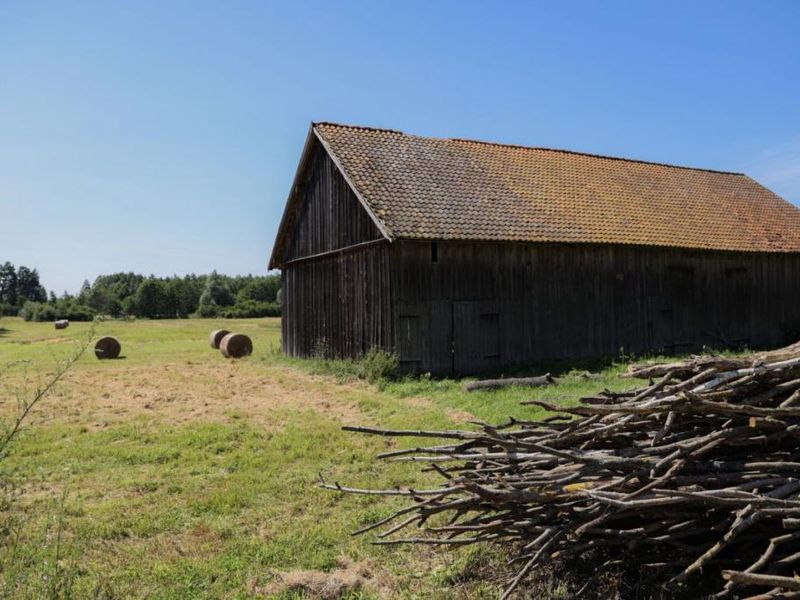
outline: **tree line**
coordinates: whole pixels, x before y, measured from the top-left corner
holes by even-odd
[[[280,275],[252,276],[225,276],[214,272],[210,274],[164,277],[146,276],[130,272],[99,276],[93,283],[85,281],[77,295],[67,293],[57,296],[52,292],[47,293],[39,281],[38,270],[21,266],[17,268],[8,261],[0,267],[0,315],[18,315],[27,320],[44,321],[59,319],[90,320],[99,315],[114,317],[175,318],[199,317],[248,318],[280,315]]]

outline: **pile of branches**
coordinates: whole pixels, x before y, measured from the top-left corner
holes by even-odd
[[[800,566],[800,343],[772,353],[736,358],[696,357],[664,367],[636,366],[631,375],[660,376],[641,389],[625,392],[605,391],[572,407],[531,400],[554,414],[537,421],[512,420],[499,426],[479,422],[476,431],[405,431],[352,427],[347,430],[387,436],[411,436],[443,440],[439,444],[391,451],[380,456],[389,460],[419,462],[442,478],[442,484],[432,489],[367,490],[322,483],[323,487],[346,492],[406,496],[410,503],[392,515],[357,532],[380,530],[378,543],[447,544],[503,543],[512,553],[516,574],[505,589],[506,599],[535,568],[555,562],[566,564],[592,555],[599,573],[621,564],[652,576],[653,583],[673,589],[710,590],[712,597],[800,598],[800,579],[793,575]]]

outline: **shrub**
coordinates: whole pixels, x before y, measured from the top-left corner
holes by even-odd
[[[35,302],[27,301],[18,312],[18,316],[22,317],[26,321],[33,321],[35,316],[38,312],[40,304]]]
[[[377,347],[372,347],[366,354],[356,361],[360,371],[359,377],[367,380],[372,383],[392,378],[397,372],[399,364],[399,359],[398,354],[388,353]]]
[[[95,312],[90,308],[76,302],[68,304],[56,311],[57,313],[57,318],[67,319],[71,321],[92,321],[95,317]]]
[[[353,378],[363,379],[373,383],[379,383],[391,379],[398,374],[399,358],[396,354],[388,353],[377,347],[373,347],[366,353],[355,359],[338,359],[330,358],[330,352],[325,339],[318,339],[312,352],[312,370],[319,373],[330,374],[342,379]]]
[[[280,307],[276,302],[261,302],[247,299],[238,301],[234,306],[221,308],[218,312],[218,316],[225,318],[248,318],[271,317],[280,316],[281,312]]]
[[[36,318],[37,321],[45,322],[50,321],[55,321],[57,316],[55,308],[48,304],[43,304],[40,309]]]
[[[38,321],[36,322],[53,321],[56,319],[56,312],[54,307],[44,303],[30,301],[26,301],[22,308],[20,309],[19,314],[25,321]]]
[[[200,304],[197,310],[193,315],[200,318],[214,318],[218,316],[220,311],[219,307],[213,300],[207,303]]]
[[[39,302],[27,301],[19,311],[18,315],[27,321],[41,322],[54,321],[57,319],[67,319],[71,321],[92,321],[95,317],[95,311],[88,307],[73,301],[64,302],[59,300],[56,306]]]
[[[15,316],[18,312],[16,307],[10,304],[0,302],[0,316]]]

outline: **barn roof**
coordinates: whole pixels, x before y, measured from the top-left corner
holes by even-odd
[[[323,144],[387,238],[624,244],[753,252],[800,252],[800,210],[744,174],[685,167],[542,148],[516,146],[459,139],[444,139],[409,135],[398,131],[321,122],[312,124],[312,131]]]

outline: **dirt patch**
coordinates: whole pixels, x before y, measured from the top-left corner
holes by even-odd
[[[196,360],[184,360],[150,365],[132,364],[121,361],[98,363],[69,372],[50,397],[31,416],[30,425],[56,422],[80,426],[86,431],[96,431],[142,418],[177,426],[206,422],[229,423],[234,420],[245,419],[270,432],[282,430],[297,412],[312,411],[344,425],[379,425],[369,410],[362,411],[361,404],[379,394],[372,386],[360,381],[342,382],[323,375],[314,375],[296,367],[253,360],[229,361],[208,349],[209,356]],[[422,395],[401,400],[410,408],[419,407],[436,410],[438,405]],[[440,407],[455,423],[463,423],[475,418],[470,412]],[[13,412],[17,407],[12,394],[7,394],[11,401],[0,401],[0,415]]]
[[[327,572],[316,570],[295,570],[276,573],[274,582],[264,587],[254,587],[253,592],[257,594],[272,596],[286,594],[302,594],[313,599],[326,600],[335,600],[350,594],[361,592],[368,592],[375,593],[382,597],[390,597],[390,587],[387,580],[379,578],[375,569],[366,561],[354,562],[343,557],[335,570]]]

